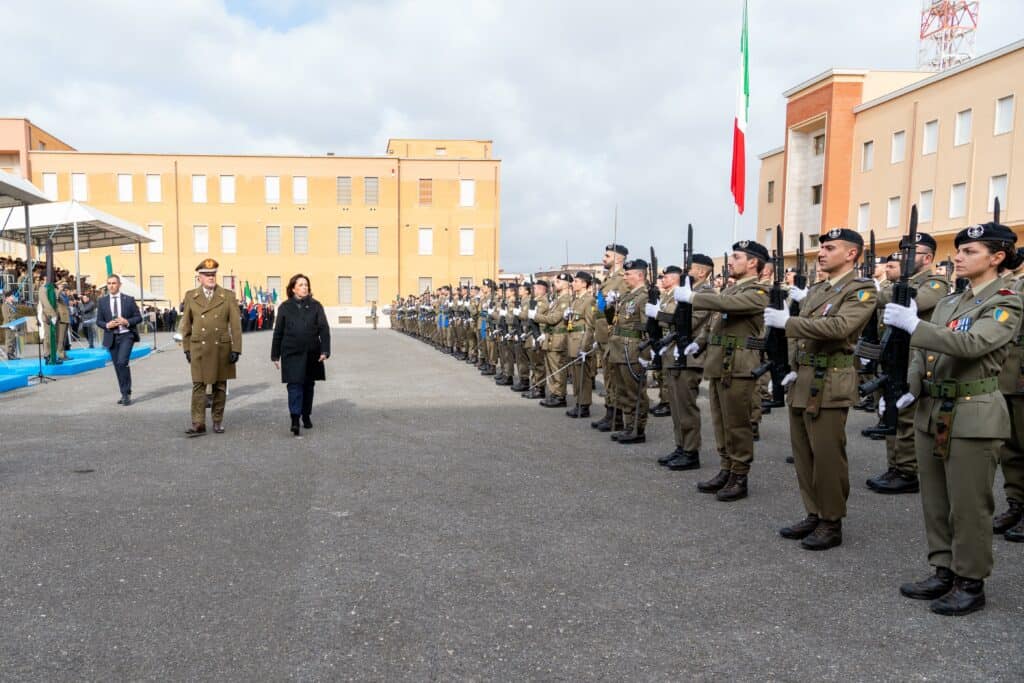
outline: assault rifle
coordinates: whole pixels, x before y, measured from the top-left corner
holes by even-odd
[[[748,340],[748,348],[758,348],[764,351],[765,362],[751,371],[751,376],[756,379],[770,371],[772,381],[772,403],[774,408],[784,406],[785,388],[781,382],[791,370],[789,363],[788,346],[785,330],[773,327],[768,329],[763,338]],[[783,231],[780,224],[776,226],[776,248],[772,253],[773,271],[773,283],[769,296],[769,307],[779,310],[784,310],[786,294],[783,289],[784,273]]]
[[[721,275],[722,281],[722,290],[727,286],[727,281],[730,275],[728,263],[728,252],[723,252],[723,259]]]
[[[518,315],[514,315],[512,327],[512,333],[513,341],[520,344],[525,338],[522,322]],[[521,305],[521,296],[519,292],[520,283],[517,278],[514,284],[514,292],[513,309],[519,309]]]
[[[873,359],[878,360],[881,367],[881,373],[876,380],[862,383],[859,388],[860,394],[865,397],[880,388],[884,391],[885,408],[882,421],[886,427],[886,434],[896,434],[899,409],[896,404],[899,398],[909,391],[908,374],[910,362],[910,333],[888,325],[875,354],[875,349],[864,349],[873,353]],[[916,292],[909,282],[913,276],[916,260],[918,214],[916,205],[912,205],[909,230],[901,249],[900,278],[892,287],[892,303],[908,307]]]
[[[688,303],[677,302],[672,317],[672,323],[673,333],[661,343],[661,347],[674,342],[678,350],[677,356],[671,368],[676,369],[686,367],[686,358],[682,351],[693,341],[693,333],[692,304]],[[686,241],[684,245],[683,256],[683,272],[680,277],[682,284],[689,278],[692,266],[693,244],[693,229],[692,224],[688,224]]]
[[[868,364],[860,364],[858,374],[870,376],[875,374],[877,367],[877,358],[872,350],[878,349],[881,342],[878,332],[878,312],[876,307],[863,330],[854,350],[854,356],[868,360]],[[875,233],[871,229],[869,241],[869,248],[865,254],[862,266],[862,276],[873,278],[876,259]]]
[[[655,352],[653,356],[652,367],[655,371],[661,369],[661,355],[656,351],[661,348],[659,343],[662,338],[662,329],[656,317],[652,318],[647,318],[646,325],[647,340],[645,344],[654,348]],[[657,285],[658,269],[658,262],[653,245],[650,249],[649,277],[648,290],[648,303],[655,305],[659,304],[661,293]]]
[[[793,287],[800,289],[807,289],[807,279],[805,259],[804,234],[801,231],[799,235],[799,241],[798,250],[796,254],[796,262]],[[796,301],[791,301],[790,306],[790,315],[795,317],[799,315],[800,311],[800,304]],[[872,252],[874,248],[874,240],[872,234]]]

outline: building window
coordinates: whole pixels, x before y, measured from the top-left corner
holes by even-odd
[[[818,184],[811,187],[812,193],[812,205],[820,205],[822,202],[822,184]]]
[[[461,276],[459,279],[460,287],[470,287],[472,284],[472,278],[467,276]]]
[[[898,227],[900,223],[901,207],[901,198],[897,196],[895,197],[889,197],[887,205],[887,228],[894,228]]]
[[[207,179],[205,175],[192,175],[192,199],[193,203],[207,203]]]
[[[377,276],[366,276],[364,280],[364,299],[366,304],[376,303],[379,299],[379,281]]]
[[[308,181],[307,177],[299,176],[295,176],[292,180],[293,203],[297,205],[304,205],[308,203]]]
[[[42,151],[45,151],[46,147],[46,145],[45,141],[40,140],[39,142],[38,140],[38,149]]]
[[[426,228],[420,227],[418,233],[418,255],[432,255],[433,238],[432,233],[432,228]]]
[[[352,202],[352,178],[349,176],[340,176],[336,178],[336,192],[337,204],[341,206],[350,206]]]
[[[352,231],[351,227],[345,226],[339,226],[337,229],[337,250],[339,255],[350,255],[352,252]]]
[[[367,206],[374,206],[378,205],[379,199],[379,178],[375,177],[364,177],[364,204]]]
[[[464,179],[459,181],[460,193],[460,207],[471,207],[475,206],[475,180],[466,180]]]
[[[1014,103],[1014,96],[1010,95],[997,100],[996,105],[995,116],[994,135],[1000,135],[1012,131],[1013,127]]]
[[[966,183],[958,183],[951,186],[950,199],[949,218],[960,218],[964,216],[966,212]]]
[[[1007,195],[1008,176],[1005,174],[993,176],[990,178],[988,202],[987,207],[988,212],[994,212],[994,199],[998,197],[1000,204],[1001,213],[1005,215]]]
[[[163,253],[163,225],[159,224],[150,224],[148,227],[148,235],[153,241],[149,243],[149,253]]]
[[[135,243],[125,244],[120,245],[120,251],[123,253],[135,253]]]
[[[933,190],[925,190],[920,193],[918,205],[918,217],[920,222],[930,222],[933,218],[934,195]]]
[[[938,131],[939,123],[937,119],[924,123],[922,147],[922,155],[928,155],[937,152],[938,136]]]
[[[88,187],[86,174],[82,173],[71,173],[72,195],[72,200],[84,202],[88,200]]]
[[[265,176],[265,202],[268,204],[280,204],[280,178],[277,176]]]
[[[223,204],[234,204],[236,200],[236,180],[234,175],[222,175],[219,177],[220,193],[220,202]]]
[[[421,293],[429,292],[433,290],[431,277],[418,277],[418,292]]]
[[[870,227],[870,203],[860,203],[858,209],[858,220],[857,227],[859,232],[866,232]]]
[[[824,154],[825,148],[825,134],[820,134],[813,137],[813,152],[815,156],[819,156]]]
[[[133,286],[137,283],[134,275],[121,275],[121,277],[123,284],[127,284]]]
[[[132,174],[117,174],[117,185],[118,201],[124,203],[129,203],[133,201],[133,193]]]
[[[146,186],[147,202],[154,203],[158,203],[162,201],[162,197],[161,174],[146,174]]]
[[[421,178],[419,181],[419,206],[430,206],[432,203],[432,179],[426,178]]]
[[[266,283],[267,285],[266,290],[266,294],[272,297],[275,292],[280,296],[282,292],[282,281],[280,276],[267,276]]]
[[[474,255],[475,241],[475,235],[474,228],[470,227],[466,228],[460,228],[459,233],[459,252],[460,256],[470,256]]]
[[[954,145],[958,146],[966,144],[971,141],[972,115],[972,110],[968,109],[957,113],[955,127],[955,136]]]
[[[193,228],[193,251],[197,254],[206,254],[209,250],[209,235],[208,226],[202,225],[195,225]]]
[[[873,141],[868,141],[863,143],[862,150],[862,172],[872,171],[873,165]]]
[[[237,253],[237,230],[236,226],[230,225],[223,225],[221,228],[221,251],[226,254],[233,254]]]
[[[58,179],[56,173],[43,173],[42,176],[44,194],[52,201],[57,201],[58,197]]]
[[[154,298],[162,298],[165,294],[165,280],[163,275],[151,275],[149,278],[149,289]]]
[[[280,226],[266,226],[265,231],[265,238],[266,254],[280,254]]]
[[[903,162],[905,158],[905,131],[898,131],[892,134],[891,157],[891,163],[894,164]]]
[[[445,147],[436,147],[435,150],[435,155],[438,156],[445,156],[447,155],[447,151]]]
[[[308,227],[304,226],[293,226],[293,246],[295,254],[307,254],[309,246],[308,241]]]
[[[770,179],[767,184],[767,203],[774,203],[774,199],[775,181]]]
[[[234,291],[235,287],[235,279],[233,275],[223,275],[221,285],[225,289]],[[241,297],[238,298],[241,299]]]
[[[352,305],[352,278],[348,276],[338,276],[338,301],[339,305]]]
[[[365,254],[370,255],[375,255],[379,253],[379,231],[377,227],[366,227],[364,230],[364,236]]]

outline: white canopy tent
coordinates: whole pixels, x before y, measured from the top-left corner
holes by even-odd
[[[23,224],[29,224],[29,206],[45,203],[50,200],[39,189],[29,182],[17,176],[0,171],[0,211],[6,209],[4,220],[0,221],[0,238],[3,238],[4,228],[14,211],[14,207],[23,207]],[[32,260],[30,244],[30,240],[26,238],[26,258],[30,274],[32,271]]]
[[[41,249],[48,240],[52,240],[54,251],[75,251],[76,290],[81,293],[79,253],[80,249],[102,248],[130,244],[136,244],[139,261],[139,278],[142,282],[142,267],[141,244],[153,241],[141,227],[85,204],[76,201],[47,203],[33,207],[30,221],[26,230],[27,217],[17,216],[13,210],[0,208],[0,238],[13,239],[24,239],[26,245],[34,245]]]

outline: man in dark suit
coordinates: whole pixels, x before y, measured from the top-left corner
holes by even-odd
[[[115,370],[121,394],[118,404],[126,406],[131,405],[131,376],[129,361],[132,348],[135,342],[139,341],[137,326],[143,319],[133,297],[120,293],[121,281],[119,275],[113,274],[107,277],[108,294],[100,298],[97,307],[97,326],[103,330],[103,346],[109,350]]]

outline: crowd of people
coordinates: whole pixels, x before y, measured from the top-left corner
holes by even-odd
[[[984,581],[992,570],[994,533],[1012,542],[1024,542],[1024,370],[1020,358],[1024,249],[1018,251],[1014,232],[997,221],[964,229],[956,237],[956,259],[936,270],[936,241],[924,232],[903,238],[899,251],[864,267],[864,238],[856,231],[840,227],[822,234],[813,275],[790,270],[776,279],[782,261],[759,242],[743,240],[733,245],[726,272],[715,273],[712,259],[701,254],[656,272],[618,243],[605,247],[603,280],[584,272],[558,274],[553,280],[443,288],[395,300],[390,308],[391,327],[429,343],[545,408],[564,408],[570,420],[590,416],[597,373],[603,372],[604,410],[590,425],[621,445],[645,443],[648,415],[671,416],[676,448],[657,462],[675,472],[701,469],[701,412],[696,399],[705,381],[718,460],[712,477],[696,483],[697,491],[729,504],[747,497],[753,487],[754,449],[762,416],[780,408],[788,413],[790,452],[805,516],[778,531],[807,550],[824,551],[842,544],[849,491],[846,424],[850,407],[898,414],[898,424],[880,423],[865,435],[887,440],[887,470],[864,483],[879,494],[920,494],[931,575],[899,587],[906,598],[929,600],[932,611],[945,615],[964,615],[985,606]],[[877,336],[882,355],[896,353],[899,335],[906,337],[906,385],[883,376],[888,362],[861,340]],[[992,489],[997,465],[1005,477],[1006,511],[996,517]],[[657,385],[661,401],[651,408],[647,391]]]

